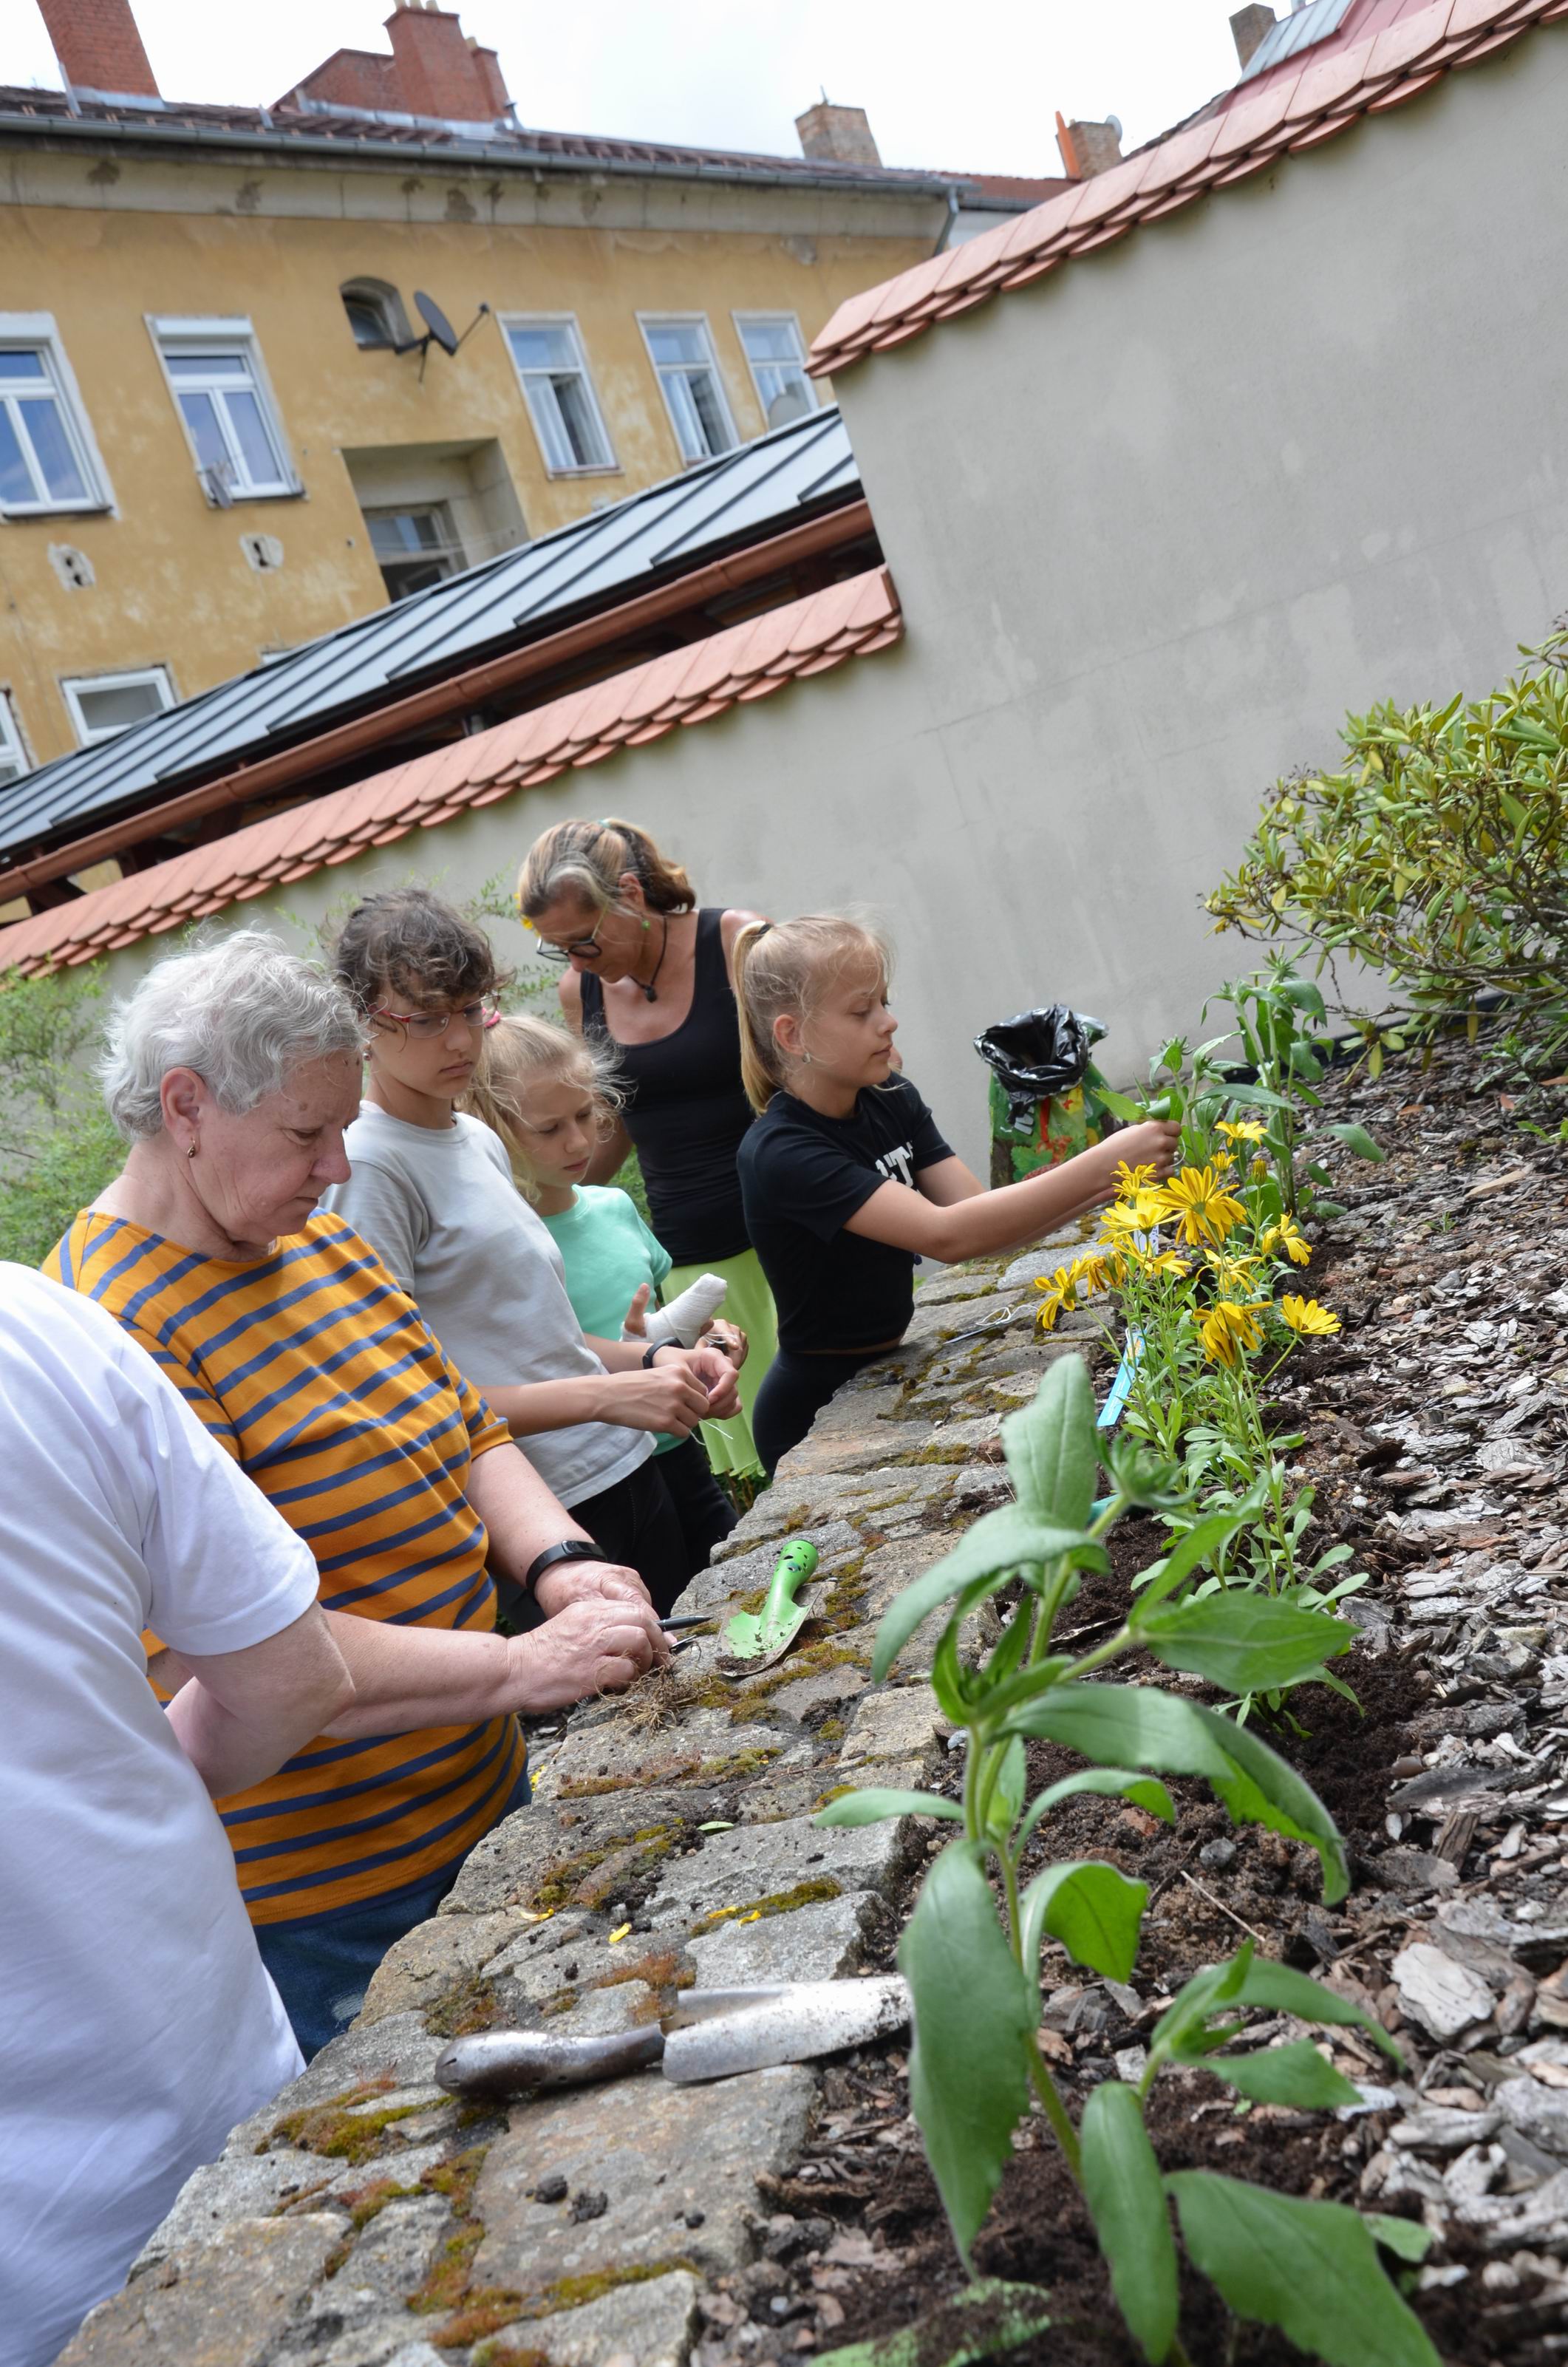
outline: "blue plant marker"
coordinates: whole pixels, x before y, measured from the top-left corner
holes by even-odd
[[[1098,1418],[1098,1429],[1106,1430],[1114,1427],[1125,1407],[1137,1365],[1141,1360],[1144,1344],[1141,1333],[1130,1328],[1121,1360],[1109,1394]]]

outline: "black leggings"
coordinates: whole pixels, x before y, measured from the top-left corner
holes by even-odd
[[[688,1556],[688,1579],[707,1567],[713,1547],[736,1526],[739,1515],[715,1477],[698,1433],[655,1455],[652,1467],[661,1475],[681,1526]]]
[[[782,1348],[777,1353],[754,1401],[750,1422],[753,1443],[770,1479],[779,1460],[807,1435],[815,1418],[842,1384],[888,1350],[877,1348],[860,1354],[804,1354]]]
[[[660,1615],[667,1614],[693,1572],[690,1550],[657,1457],[652,1457],[611,1488],[570,1506],[571,1516],[600,1547],[605,1558],[638,1572]],[[533,1595],[510,1580],[497,1582],[498,1608],[514,1632],[539,1625],[543,1616]]]

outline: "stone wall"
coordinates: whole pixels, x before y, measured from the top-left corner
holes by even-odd
[[[805,2065],[684,2089],[653,2072],[502,2108],[463,2106],[432,2084],[432,2067],[448,2036],[496,2022],[604,2033],[654,2017],[679,1988],[829,1977],[855,1971],[890,1890],[927,1841],[916,1823],[822,1831],[809,1821],[827,1794],[857,1782],[918,1786],[945,1740],[915,1639],[888,1684],[868,1678],[875,1623],[894,1594],[948,1549],[957,1530],[1010,1492],[994,1444],[998,1423],[1071,1340],[1033,1341],[1032,1277],[1053,1260],[1038,1253],[942,1274],[923,1286],[905,1345],[843,1389],[682,1603],[684,1609],[754,1607],[786,1535],[809,1535],[821,1557],[804,1640],[783,1664],[740,1684],[717,1673],[717,1641],[706,1637],[626,1698],[582,1707],[536,1762],[536,1805],[503,1822],[471,1855],[440,1913],[390,1951],[355,2024],[189,2180],[119,2293],[97,2308],[61,2360],[64,2367],[486,2367],[486,2343],[560,2367],[684,2367],[699,2334],[705,2282],[744,2268],[766,2243],[770,2203],[758,2183],[787,2170],[811,2124],[819,2073]]]

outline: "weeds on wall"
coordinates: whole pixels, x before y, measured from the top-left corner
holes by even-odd
[[[927,1619],[945,1617],[931,1678],[943,1714],[967,1734],[963,1801],[906,1791],[858,1790],[829,1803],[816,1822],[850,1827],[908,1814],[941,1818],[963,1828],[933,1863],[898,1949],[915,2009],[910,2102],[964,2265],[1010,2157],[1013,2129],[1036,2101],[1088,2205],[1125,2323],[1148,2361],[1190,2367],[1179,2332],[1177,2238],[1235,2315],[1279,2327],[1303,2350],[1342,2367],[1438,2367],[1437,2355],[1382,2262],[1419,2260],[1429,2239],[1421,2225],[1267,2191],[1210,2171],[1163,2172],[1145,2124],[1149,2092],[1168,2067],[1200,2064],[1247,2100],[1314,2111],[1359,2102],[1359,2091],[1305,2036],[1251,2053],[1230,2048],[1253,2006],[1318,2027],[1354,2024],[1398,2062],[1398,2050],[1370,2014],[1296,1971],[1255,1958],[1251,1943],[1186,1983],[1153,2032],[1142,2077],[1097,2085],[1075,2124],[1039,2048],[1041,1949],[1049,1937],[1076,1963],[1116,1982],[1133,1979],[1148,1886],[1096,1860],[1055,1862],[1023,1884],[1023,1854],[1063,1799],[1088,1792],[1120,1796],[1169,1823],[1176,1815],[1163,1773],[1205,1779],[1235,1822],[1258,1822],[1318,1853],[1328,1904],[1349,1888],[1344,1844],[1309,1786],[1254,1734],[1217,1711],[1152,1686],[1106,1683],[1099,1672],[1136,1649],[1242,1696],[1325,1678],[1352,1631],[1328,1612],[1262,1591],[1207,1591],[1199,1578],[1207,1558],[1266,1517],[1263,1489],[1194,1522],[1139,1583],[1127,1620],[1105,1644],[1076,1657],[1053,1648],[1055,1626],[1085,1571],[1107,1569],[1106,1535],[1130,1509],[1168,1510],[1188,1501],[1184,1469],[1136,1442],[1100,1433],[1085,1365],[1073,1355],[1052,1365],[1032,1405],[1003,1422],[1003,1448],[1017,1500],[976,1521],[947,1557],[897,1596],[879,1625],[873,1675],[881,1681]],[[980,1605],[1017,1586],[998,1642],[978,1668],[963,1664],[959,1633]],[[1028,1798],[1025,1744],[1032,1738],[1061,1743],[1091,1763]]]
[[[1473,1032],[1482,996],[1502,995],[1528,1041],[1532,1064],[1558,1063],[1568,1048],[1568,627],[1523,654],[1528,664],[1506,687],[1477,702],[1400,709],[1390,702],[1346,723],[1347,762],[1341,770],[1277,783],[1238,866],[1205,900],[1219,925],[1261,940],[1292,939],[1314,949],[1325,966],[1343,954],[1388,980],[1409,1007],[1406,1014],[1342,1006],[1366,1040],[1374,1076],[1384,1047],[1399,1048],[1412,1018],[1418,1026],[1468,1010]]]

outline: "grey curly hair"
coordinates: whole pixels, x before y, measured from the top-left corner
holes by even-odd
[[[319,965],[302,959],[269,932],[251,928],[235,932],[160,962],[112,1012],[98,1072],[109,1116],[128,1140],[152,1138],[163,1127],[160,1085],[171,1070],[187,1068],[202,1077],[224,1111],[241,1116],[283,1084],[298,1067],[319,1057],[362,1052],[365,1025],[345,989]]]

